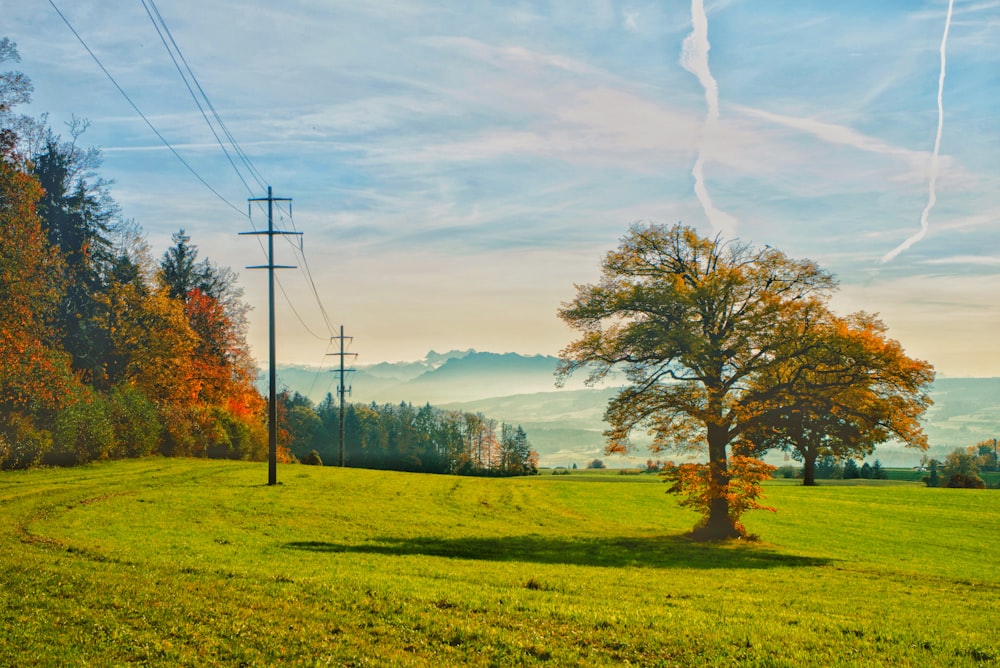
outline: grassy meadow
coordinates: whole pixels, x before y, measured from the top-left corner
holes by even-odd
[[[653,476],[600,474],[484,479],[300,466],[279,467],[279,486],[267,487],[265,464],[153,458],[66,469],[0,473],[0,665],[348,665],[870,665],[903,666],[1000,665],[1000,494],[993,491],[928,489],[917,483],[866,480],[804,488],[789,480],[768,483],[766,500],[778,513],[751,512],[745,524],[762,538],[758,543],[696,544],[682,538],[697,516],[679,507]]]

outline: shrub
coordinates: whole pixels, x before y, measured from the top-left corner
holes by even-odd
[[[6,423],[0,426],[0,469],[8,470],[15,469],[26,469],[39,464],[52,447],[53,441],[51,432],[43,429],[38,429],[29,417],[18,414],[7,415]]]
[[[789,465],[784,465],[776,470],[774,474],[775,478],[793,479],[799,477],[800,470],[796,467]]]
[[[82,386],[77,391],[76,395],[56,414],[54,436],[54,446],[45,458],[45,463],[62,466],[81,464],[96,460],[108,458],[115,447],[115,434],[109,414],[109,408],[107,402],[88,386]]]
[[[603,461],[599,459],[595,459],[587,464],[587,469],[604,469],[605,465]]]
[[[971,488],[980,489],[985,488],[985,484],[979,474],[980,470],[972,449],[957,448],[945,458],[945,472],[948,481],[946,486],[956,488]]]
[[[303,457],[302,463],[306,465],[311,465],[324,466],[320,455],[317,450],[313,449],[304,459]]]
[[[114,458],[121,457],[141,457],[153,454],[159,446],[163,432],[163,427],[155,404],[140,390],[131,386],[116,386],[108,398],[109,417],[115,436],[115,446],[110,456]]]
[[[979,476],[973,475],[966,476],[961,474],[955,474],[950,476],[947,483],[947,487],[952,488],[985,489],[986,487],[985,482]]]

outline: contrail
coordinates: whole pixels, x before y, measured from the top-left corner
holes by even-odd
[[[737,221],[734,217],[716,208],[707,190],[704,179],[705,144],[715,133],[719,119],[719,98],[718,85],[709,68],[708,54],[710,47],[708,36],[708,22],[703,0],[692,0],[692,31],[683,42],[680,63],[683,68],[697,77],[705,91],[707,110],[699,153],[692,172],[695,182],[695,193],[710,223],[716,232],[731,236],[735,233]]]
[[[937,99],[938,117],[937,129],[931,162],[931,170],[929,182],[929,192],[928,201],[922,212],[920,220],[920,230],[908,238],[904,242],[884,256],[881,261],[886,263],[892,260],[902,252],[924,238],[928,231],[928,220],[930,212],[936,202],[936,184],[939,173],[938,161],[944,121],[943,94],[946,72],[946,46],[952,17],[954,0],[949,0],[945,26],[940,48],[940,69]]]

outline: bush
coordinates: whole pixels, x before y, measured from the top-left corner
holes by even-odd
[[[0,426],[0,469],[6,470],[17,469],[26,469],[39,464],[52,447],[53,441],[51,432],[43,429],[38,429],[29,417],[18,414],[7,415],[6,423]]]
[[[129,457],[143,457],[153,454],[160,445],[163,429],[156,406],[141,390],[131,386],[118,386],[113,389],[108,399],[109,416],[115,436],[115,446],[110,456],[114,458]]]
[[[605,465],[603,461],[599,459],[595,459],[587,464],[587,469],[604,469]]]
[[[947,483],[947,487],[952,488],[982,489],[986,488],[985,482],[977,475],[969,475],[955,474],[950,476]]]
[[[320,455],[317,450],[313,449],[306,457],[302,459],[302,464],[307,465],[311,465],[324,466]]]
[[[972,448],[957,448],[946,457],[944,471],[947,481],[947,486],[955,488],[971,488],[980,489],[985,488],[985,484],[979,474],[980,469]]]
[[[45,463],[61,466],[69,466],[107,458],[115,448],[115,433],[109,414],[109,408],[107,402],[91,388],[84,386],[77,391],[77,395],[56,414],[53,448],[44,459]]]

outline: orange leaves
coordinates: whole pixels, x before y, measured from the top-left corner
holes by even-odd
[[[0,405],[49,409],[57,407],[75,380],[70,372],[68,357],[55,347],[51,322],[59,295],[57,280],[59,264],[57,256],[47,246],[35,208],[42,191],[36,180],[21,172],[5,161],[0,160]]]
[[[689,463],[677,465],[670,462],[665,464],[659,476],[671,485],[667,492],[682,496],[681,504],[701,512],[704,518],[703,524],[709,521],[714,501],[725,499],[730,522],[741,535],[745,532],[738,520],[748,510],[766,510],[774,513],[774,508],[763,505],[758,501],[762,498],[761,483],[770,478],[776,468],[757,459],[734,454],[729,459],[707,463]]]

